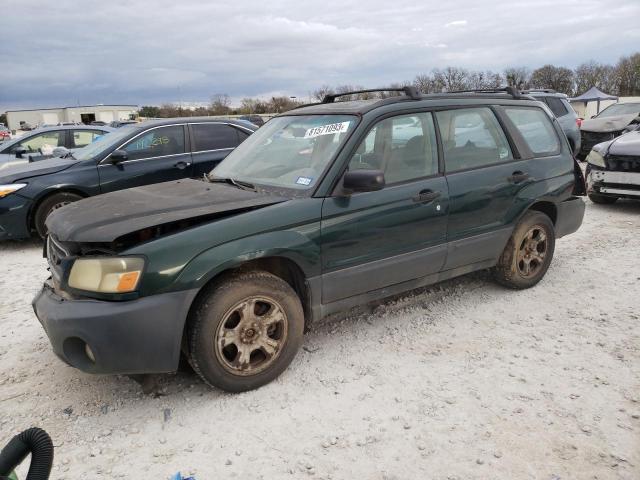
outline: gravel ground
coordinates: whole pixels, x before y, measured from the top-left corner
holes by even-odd
[[[192,372],[159,377],[160,395],[143,395],[138,385],[127,377],[85,375],[61,363],[53,354],[29,304],[47,273],[37,242],[0,245],[0,301],[0,446],[21,429],[36,425],[49,431],[57,448],[53,478],[166,478],[173,473],[194,474],[197,479],[260,478],[406,479],[411,478],[449,479],[500,478],[511,479],[640,478],[640,203],[622,202],[611,206],[589,205],[582,230],[559,241],[551,268],[539,286],[526,291],[509,291],[495,285],[484,271],[395,298],[377,306],[326,319],[307,333],[303,349],[288,370],[276,381],[256,391],[234,395],[208,389]]]

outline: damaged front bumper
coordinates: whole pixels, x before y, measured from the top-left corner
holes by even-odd
[[[640,198],[640,173],[634,172],[625,172],[601,170],[593,168],[588,168],[587,181],[588,193],[596,193],[594,194],[631,198]]]
[[[109,301],[90,299],[65,298],[54,290],[52,282],[48,280],[33,302],[34,311],[49,338],[54,351],[64,362],[87,373],[112,374],[135,374],[171,372],[177,370],[180,356],[182,335],[185,322],[191,304],[198,290],[189,290],[159,294],[128,301]]]

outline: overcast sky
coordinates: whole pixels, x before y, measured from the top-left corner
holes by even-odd
[[[449,65],[501,71],[506,66],[536,67],[546,63],[574,67],[587,59],[615,63],[620,56],[640,49],[640,0],[549,0],[527,1],[509,0],[407,1],[371,0],[363,1],[241,0],[223,2],[183,0],[99,0],[4,0],[0,20],[0,109],[102,103],[157,104],[168,101],[207,101],[213,93],[226,93],[235,99],[245,96],[294,95],[304,99],[321,84],[359,84],[370,88],[412,79],[416,74]]]

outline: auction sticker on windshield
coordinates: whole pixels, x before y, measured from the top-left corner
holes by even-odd
[[[346,132],[348,129],[350,121],[342,122],[314,127],[307,130],[303,138],[311,138],[319,136]]]

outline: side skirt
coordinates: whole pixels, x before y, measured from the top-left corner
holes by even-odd
[[[496,265],[496,258],[462,266],[432,274],[419,278],[403,282],[350,297],[326,304],[316,303],[321,297],[321,277],[319,276],[308,279],[308,286],[311,293],[311,303],[312,321],[316,321],[331,314],[347,310],[356,306],[366,304],[373,301],[380,300],[405,292],[423,287],[476,271],[492,267]]]

